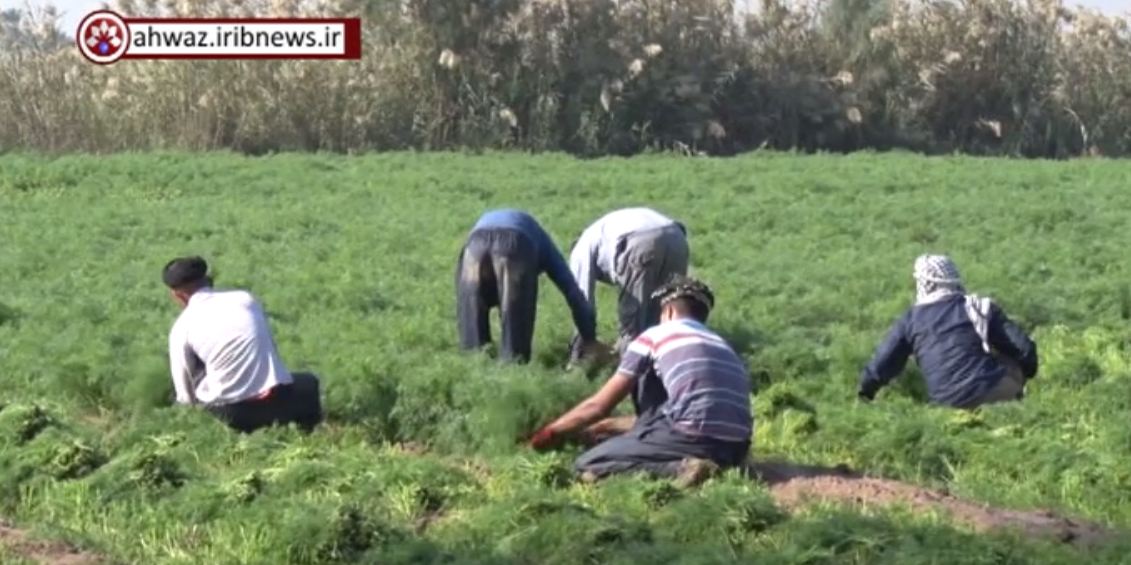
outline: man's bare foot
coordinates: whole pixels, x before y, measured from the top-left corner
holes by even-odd
[[[676,488],[685,489],[697,486],[709,478],[715,475],[720,469],[719,465],[712,461],[706,459],[694,458],[684,458],[680,465],[680,470],[673,484]]]
[[[616,360],[617,356],[615,350],[609,346],[599,341],[594,341],[580,345],[576,354],[572,356],[567,368],[579,367],[597,367],[609,364]]]
[[[609,436],[623,434],[631,430],[635,423],[636,419],[634,416],[617,416],[603,419],[591,425],[587,430],[591,433]]]
[[[615,436],[621,435],[630,431],[635,423],[635,416],[620,416],[616,417],[606,418],[591,425],[577,435],[577,439],[581,444],[591,447]]]

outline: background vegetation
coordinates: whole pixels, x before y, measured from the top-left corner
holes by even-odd
[[[514,442],[598,385],[581,374],[562,372],[571,327],[564,301],[547,286],[541,294],[535,360],[516,368],[456,352],[452,268],[466,231],[485,208],[516,205],[534,212],[562,246],[598,215],[617,206],[648,204],[680,217],[690,228],[694,271],[715,286],[720,305],[711,321],[747,360],[758,388],[755,454],[806,463],[839,464],[1005,507],[1050,509],[1131,529],[1131,274],[1122,237],[1131,227],[1131,169],[1109,161],[1031,162],[879,155],[795,157],[768,152],[724,161],[653,156],[580,162],[565,156],[402,154],[356,157],[292,154],[253,158],[228,153],[0,158],[0,392],[0,515],[130,563],[458,562],[463,563],[717,563],[754,560],[771,563],[1115,563],[1126,559],[1127,546],[1081,553],[1000,535],[973,535],[940,517],[893,510],[858,511],[825,505],[791,517],[775,506],[764,487],[732,475],[681,495],[656,482],[624,477],[596,487],[569,484],[570,453],[535,455]],[[329,422],[310,437],[279,429],[239,438],[205,414],[171,406],[165,338],[177,311],[160,283],[159,270],[169,256],[202,253],[214,264],[221,285],[249,288],[263,300],[287,364],[322,375]],[[953,254],[973,290],[993,296],[1039,343],[1043,365],[1026,402],[967,413],[925,407],[914,369],[867,406],[855,403],[855,377],[888,326],[912,301],[911,261],[926,250]],[[613,292],[602,288],[600,332],[614,335]]]
[[[0,148],[109,151],[128,149],[228,149],[256,153],[278,150],[349,151],[456,147],[561,150],[580,155],[631,154],[654,148],[725,155],[760,148],[844,151],[866,148],[1055,157],[1089,154],[1127,155],[1131,149],[1131,39],[1127,19],[1065,8],[1059,0],[817,0],[810,2],[762,0],[755,14],[736,18],[733,2],[720,0],[199,0],[187,1],[123,0],[114,6],[126,15],[290,16],[308,14],[364,17],[364,60],[351,62],[255,61],[127,61],[104,68],[85,62],[71,43],[60,38],[51,10],[29,15],[5,12],[0,31]]]

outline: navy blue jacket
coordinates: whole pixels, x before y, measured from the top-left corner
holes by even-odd
[[[912,352],[925,379],[931,403],[963,408],[974,405],[1005,376],[1005,367],[983,349],[981,340],[965,312],[965,299],[961,294],[932,303],[914,306],[897,320],[861,375],[859,393],[869,398],[903,370]],[[1036,345],[1022,330],[1012,323],[1001,309],[992,303],[988,326],[988,341],[994,351],[1017,362],[1026,380],[1036,376],[1038,365]]]
[[[579,335],[586,340],[596,339],[596,319],[593,310],[578,285],[567,263],[549,235],[531,215],[520,210],[508,209],[499,209],[487,212],[481,216],[471,231],[495,228],[513,229],[527,236],[535,245],[539,259],[539,269],[546,274],[562,293],[568,304]]]

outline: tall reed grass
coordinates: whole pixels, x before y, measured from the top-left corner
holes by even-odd
[[[718,0],[244,0],[124,0],[111,6],[126,15],[259,16],[361,16],[365,25],[362,61],[124,61],[105,68],[87,63],[59,33],[53,9],[5,13],[0,32],[0,150],[96,151],[161,148],[205,149],[227,148],[254,153],[283,150],[365,151],[398,149],[499,148],[562,150],[581,155],[630,154],[653,149],[675,149],[690,153],[728,154],[759,148],[842,151],[870,148],[1048,157],[1095,155],[1123,156],[1131,152],[1131,35],[1127,19],[1064,6],[1060,0],[819,0],[798,3],[764,0],[754,13],[736,18],[733,2]]]

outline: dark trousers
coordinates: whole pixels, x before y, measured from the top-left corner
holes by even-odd
[[[651,298],[652,293],[676,275],[686,275],[689,261],[689,249],[685,234],[677,224],[661,228],[632,233],[626,236],[620,243],[614,260],[619,290],[618,306],[619,338],[616,348],[622,354],[632,340],[649,328],[657,324],[660,318],[660,301]]]
[[[293,384],[276,386],[266,398],[248,400],[231,404],[208,407],[208,411],[236,431],[248,433],[264,427],[294,423],[303,431],[310,432],[322,419],[319,382],[316,376],[308,373],[296,373],[292,375]]]
[[[619,473],[644,472],[656,477],[672,477],[679,473],[681,463],[686,457],[711,460],[722,467],[731,467],[743,464],[749,451],[750,442],[731,442],[685,434],[674,428],[661,408],[668,397],[659,378],[652,373],[641,379],[632,397],[637,413],[637,418],[632,429],[626,433],[609,439],[582,454],[574,464],[577,473],[591,473],[600,478]]]
[[[535,245],[528,237],[518,231],[507,229],[483,229],[472,232],[460,255],[456,271],[457,317],[461,349],[474,351],[491,342],[489,314],[491,308],[498,307],[500,311],[501,327],[500,359],[521,362],[530,361],[537,306],[539,259]]]

